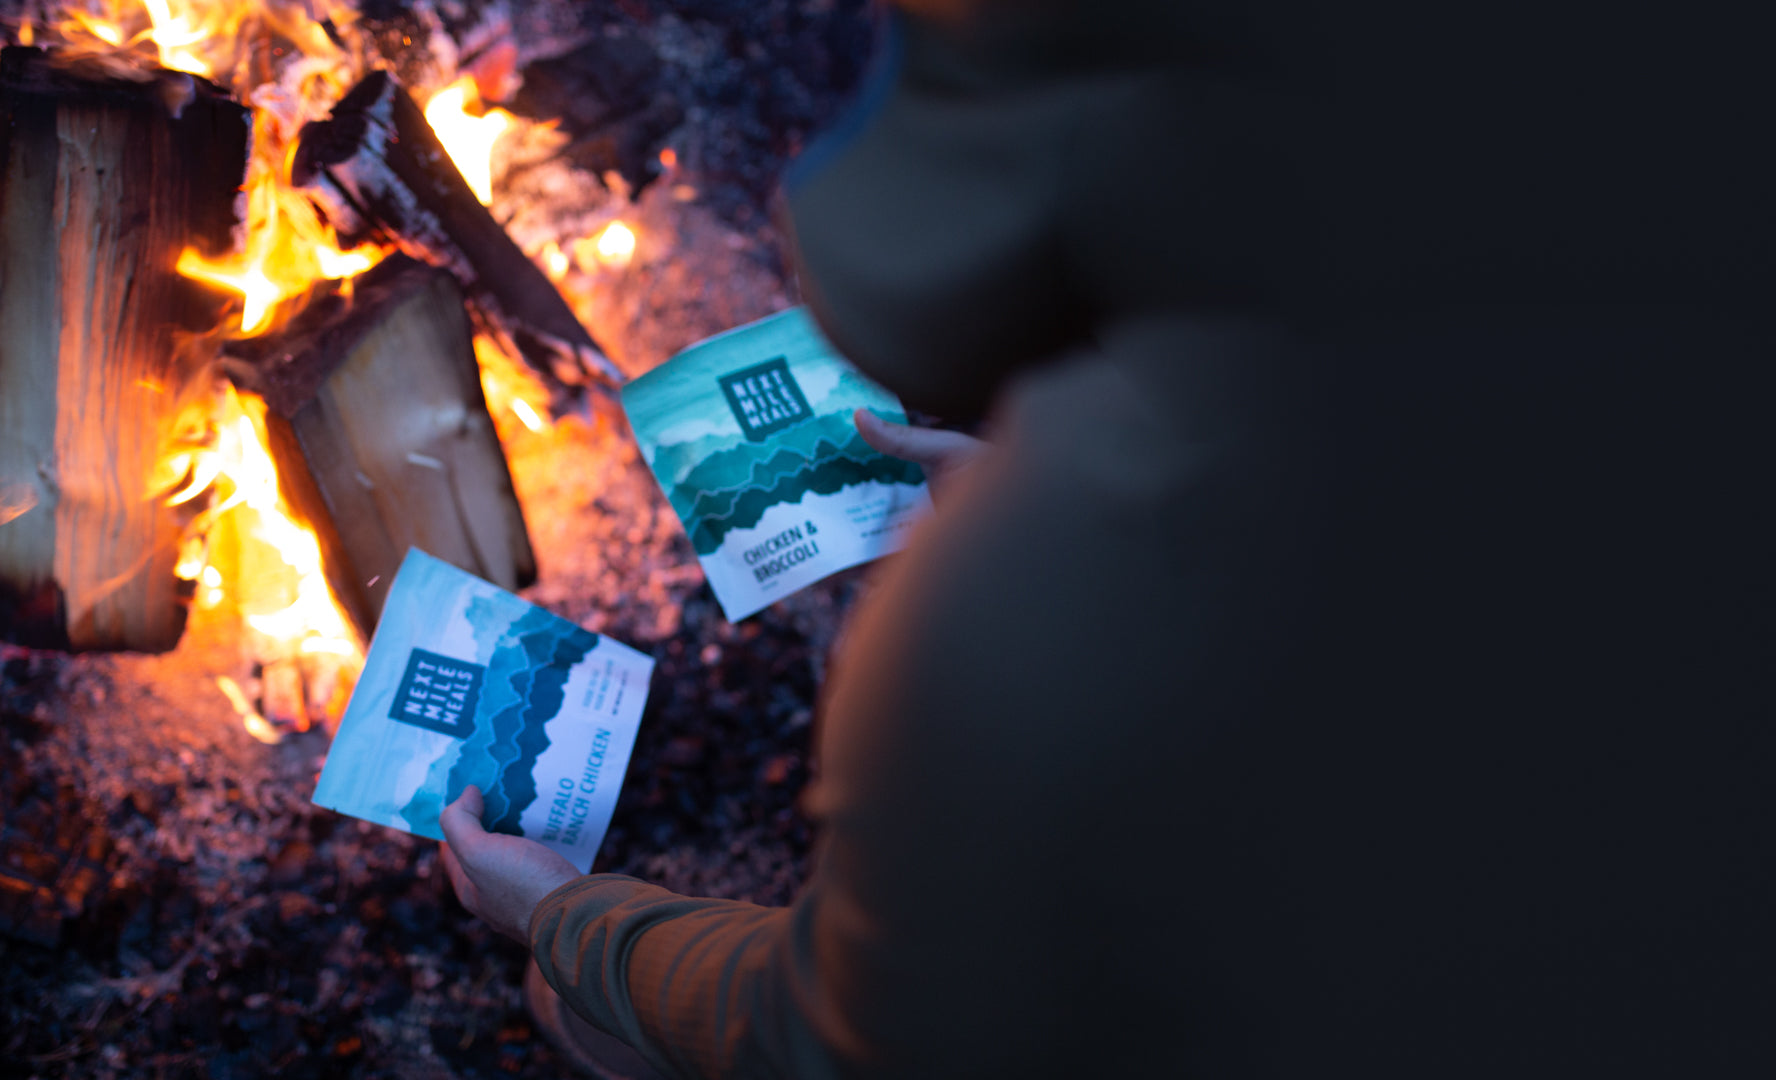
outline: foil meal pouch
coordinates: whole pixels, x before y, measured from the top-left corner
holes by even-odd
[[[931,505],[924,476],[918,465],[881,454],[861,439],[852,416],[860,407],[892,422],[906,422],[900,401],[839,356],[805,310],[797,307],[696,344],[624,387],[622,401],[642,452],[690,538],[713,592],[730,621],[737,621],[837,571],[895,552]]]
[[[540,841],[588,872],[614,810],[647,696],[653,660],[634,649],[588,630],[416,549],[409,551],[392,585],[362,673],[333,742],[314,795],[314,803],[354,817],[440,840],[439,812],[471,783],[483,791],[485,828]]]

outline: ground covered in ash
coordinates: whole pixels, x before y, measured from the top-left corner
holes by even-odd
[[[0,648],[0,1077],[554,1077],[563,1065],[533,1033],[519,993],[527,955],[468,916],[452,897],[433,843],[319,810],[308,801],[328,740],[318,729],[269,747],[251,738],[214,681],[219,672],[251,678],[235,624],[197,616],[178,652],[164,656],[66,656]],[[576,273],[562,286],[595,334],[624,368],[641,371],[688,343],[792,302],[766,212],[777,171],[852,90],[870,48],[871,22],[860,0],[610,0],[606,3],[410,4],[366,1],[365,13],[393,39],[445,29],[466,64],[487,8],[508,13],[528,51],[520,66],[538,68],[514,110],[562,117],[565,139],[547,158],[506,165],[506,192],[598,176],[593,186],[546,212],[503,196],[494,208],[525,246],[551,229],[550,213],[580,213],[583,225],[620,214],[640,227],[636,261],[621,272]],[[723,618],[670,511],[610,406],[594,403],[540,435],[502,429],[542,569],[532,600],[653,654],[658,665],[623,796],[594,870],[630,873],[682,891],[783,904],[803,880],[813,831],[797,805],[810,774],[809,743],[824,666],[867,571],[826,581],[735,627]]]

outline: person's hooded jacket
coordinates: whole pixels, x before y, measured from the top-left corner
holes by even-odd
[[[918,409],[987,416],[994,447],[881,577],[846,641],[824,701],[815,807],[824,829],[811,882],[788,910],[682,897],[614,874],[585,877],[548,897],[531,924],[541,970],[576,1010],[674,1075],[836,1077],[1755,1075],[1775,1067],[1776,715],[1768,401],[1776,189],[1764,143],[1772,38],[1732,10],[1491,4],[1452,15],[1433,4],[908,1],[858,110],[800,164],[789,190],[801,282],[823,327],[848,355]]]

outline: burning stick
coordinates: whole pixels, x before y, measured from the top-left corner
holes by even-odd
[[[558,389],[585,384],[588,373],[611,385],[620,385],[624,377],[601,351],[541,269],[520,250],[471,190],[415,103],[386,70],[370,73],[337,104],[328,119],[304,127],[292,167],[292,181],[313,191],[346,246],[373,237],[397,245],[415,258],[443,262],[463,285],[507,322],[522,352]]]
[[[187,245],[212,257],[228,250],[247,158],[249,114],[209,84],[180,73],[160,72],[133,81],[83,76],[29,47],[0,52],[0,639],[47,647],[160,651],[175,646],[184,627],[188,589],[174,576],[182,523],[196,508],[168,508],[164,496],[186,478],[167,468],[186,379],[179,340],[217,325],[226,299],[181,277],[174,268]]]
[[[367,638],[407,548],[417,547],[508,589],[523,588],[535,579],[535,561],[512,481],[484,401],[462,294],[451,274],[398,254],[356,280],[351,298],[323,294],[279,334],[235,344],[230,371],[243,386],[265,397],[271,450],[287,499],[317,530],[332,591]]]

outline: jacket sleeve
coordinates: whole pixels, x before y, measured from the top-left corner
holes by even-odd
[[[811,1024],[799,985],[812,967],[805,935],[798,935],[797,922],[807,916],[807,898],[795,908],[768,908],[737,901],[691,898],[624,876],[600,873],[575,880],[546,897],[534,914],[530,928],[533,952],[545,977],[570,1006],[591,1023],[622,1038],[664,1073],[677,1076],[829,1076],[834,1069]]]

